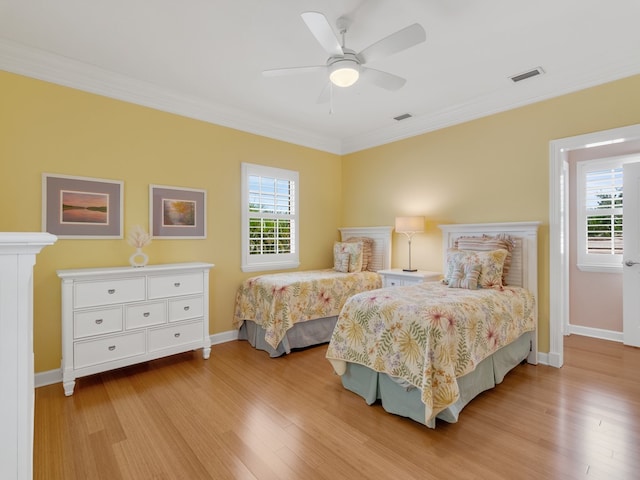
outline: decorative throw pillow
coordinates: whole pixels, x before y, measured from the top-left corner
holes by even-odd
[[[351,237],[343,241],[349,243],[353,243],[362,242],[363,246],[363,258],[362,271],[369,271],[372,267],[372,261],[374,240],[369,237]]]
[[[459,237],[454,243],[454,247],[460,250],[483,251],[490,251],[500,249],[504,249],[508,251],[503,267],[502,284],[506,286],[506,280],[510,269],[512,258],[512,253],[515,247],[515,241],[510,235],[502,233],[495,236],[484,235],[482,236],[471,236]]]
[[[339,253],[347,253],[349,256],[349,265],[348,272],[351,273],[362,271],[363,255],[363,246],[362,242],[357,242],[353,243],[347,242],[334,242],[334,260]]]
[[[504,248],[486,252],[480,251],[470,251],[454,249],[447,250],[447,271],[445,277],[447,284],[452,277],[454,269],[457,264],[477,264],[481,265],[481,269],[478,281],[479,288],[502,288],[502,278],[504,262],[508,253]]]
[[[448,286],[451,288],[476,289],[478,288],[478,281],[481,270],[481,265],[477,264],[462,264],[456,263],[453,268],[452,274],[448,282]]]
[[[349,253],[345,252],[339,252],[336,254],[334,254],[334,270],[344,273],[349,273],[349,261],[350,257]]]

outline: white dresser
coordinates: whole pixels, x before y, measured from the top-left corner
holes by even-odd
[[[45,246],[52,245],[57,239],[53,234],[32,232],[22,233],[12,232],[0,232],[0,437],[0,477],[4,479],[29,480],[33,478],[34,368],[33,335],[33,270],[37,255]]]
[[[209,332],[209,271],[215,265],[204,263],[181,263],[139,267],[93,268],[57,271],[62,281],[62,368],[64,392],[72,396],[76,378],[146,361],[194,349],[203,348],[203,358],[209,358],[211,347]]]
[[[442,275],[440,272],[418,270],[414,272],[407,272],[400,269],[388,269],[386,270],[379,270],[378,273],[383,277],[382,280],[383,287],[389,287],[407,285],[428,281],[436,281],[441,279]]]

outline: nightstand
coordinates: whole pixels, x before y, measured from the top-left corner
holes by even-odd
[[[382,277],[382,283],[383,287],[387,287],[409,285],[427,281],[435,281],[440,280],[442,276],[441,272],[427,271],[419,270],[415,272],[407,272],[400,269],[389,269],[385,270],[379,270],[378,272]]]

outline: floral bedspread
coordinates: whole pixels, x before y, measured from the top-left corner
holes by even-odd
[[[337,272],[332,269],[271,274],[253,277],[244,281],[237,291],[233,324],[235,328],[240,328],[244,320],[251,320],[265,328],[265,339],[275,349],[288,331],[296,323],[326,317],[337,316],[348,298],[358,293],[381,288],[381,276],[375,272],[343,273]]]
[[[339,375],[345,374],[346,362],[361,364],[379,372],[384,372],[420,389],[425,408],[426,419],[430,419],[455,402],[459,396],[456,379],[474,370],[479,362],[526,332],[535,329],[535,297],[523,288],[506,286],[500,291],[493,289],[472,290],[449,287],[438,282],[425,282],[417,285],[387,288],[354,296],[347,301],[341,312],[326,355]]]

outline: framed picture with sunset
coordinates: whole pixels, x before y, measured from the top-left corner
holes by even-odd
[[[62,238],[100,239],[105,238],[123,238],[123,181],[43,173],[42,178],[42,230]]]
[[[150,230],[153,238],[198,239],[206,239],[206,217],[205,213],[206,199],[206,190],[158,185],[150,185]]]

